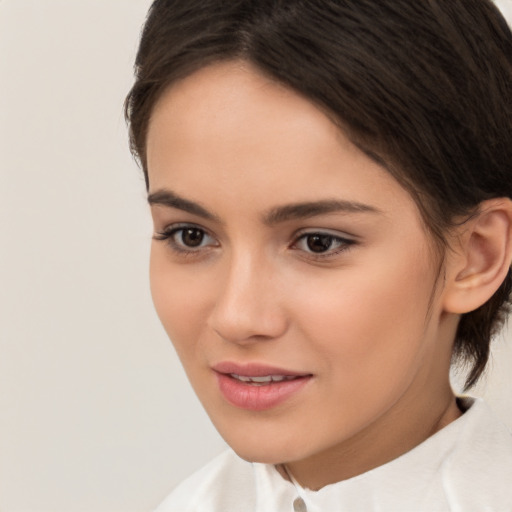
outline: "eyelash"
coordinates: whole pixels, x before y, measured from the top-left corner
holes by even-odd
[[[308,237],[323,237],[329,239],[330,245],[338,243],[340,245],[336,250],[330,249],[324,252],[319,252],[319,253],[304,251],[308,256],[307,257],[311,259],[320,260],[334,257],[339,254],[348,250],[357,243],[354,239],[347,238],[324,231],[318,230],[320,231],[312,231],[304,232],[297,237],[291,246],[293,248],[297,250],[302,250],[296,246],[302,241],[307,243]]]
[[[303,232],[296,235],[293,242],[289,247],[295,250],[301,250],[307,254],[307,258],[315,260],[321,260],[334,257],[339,254],[348,250],[357,243],[355,239],[347,238],[324,231],[323,230]],[[154,235],[154,240],[166,241],[170,248],[175,252],[183,256],[198,256],[202,250],[211,246],[203,246],[199,245],[196,249],[187,248],[187,246],[177,243],[174,237],[181,232],[183,237],[184,230],[194,230],[200,232],[202,237],[200,245],[206,236],[214,239],[205,229],[193,224],[180,224],[170,226],[162,231],[158,232]],[[307,243],[308,238],[317,236],[328,239],[329,245],[336,244],[340,244],[336,250],[328,249],[324,252],[315,253],[314,251],[309,251],[299,248],[298,245],[303,241]]]
[[[193,224],[179,224],[177,225],[173,225],[166,228],[162,231],[156,233],[153,238],[160,241],[166,241],[166,242],[172,250],[180,255],[187,256],[197,256],[200,250],[205,248],[200,246],[196,249],[187,248],[187,246],[178,244],[173,238],[180,232],[182,233],[186,230],[194,230],[202,233],[203,237],[207,236],[213,239],[213,237],[204,229]]]

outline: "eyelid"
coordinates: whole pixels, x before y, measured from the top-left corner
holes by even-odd
[[[192,222],[177,222],[166,225],[163,229],[155,229],[155,235],[167,236],[173,233],[183,229],[196,229],[200,230],[204,232],[210,236],[212,236],[209,230],[203,226]]]
[[[300,239],[306,236],[318,235],[329,236],[334,238],[351,244],[359,242],[359,237],[355,235],[346,232],[333,229],[325,228],[304,228],[297,231],[293,236],[294,244]]]

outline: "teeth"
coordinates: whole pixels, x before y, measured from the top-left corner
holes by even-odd
[[[272,382],[280,382],[286,380],[291,380],[295,378],[295,376],[272,375],[264,376],[255,376],[251,377],[234,374],[230,374],[230,376],[240,381],[245,382],[257,384],[268,384]]]
[[[272,382],[272,376],[260,376],[258,377],[249,377],[250,381],[257,383],[267,383]]]
[[[250,382],[251,380],[251,378],[250,377],[242,376],[234,374],[232,374],[232,378],[233,377],[244,382]]]

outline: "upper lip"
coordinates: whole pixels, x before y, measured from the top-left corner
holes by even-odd
[[[281,368],[275,366],[253,362],[249,363],[237,363],[228,361],[224,361],[213,365],[212,368],[216,372],[228,375],[231,374],[252,377],[260,377],[272,375],[287,376],[304,376],[311,375],[310,373],[290,370]]]

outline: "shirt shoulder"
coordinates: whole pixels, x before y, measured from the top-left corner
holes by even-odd
[[[452,503],[456,503],[460,510],[477,511],[483,510],[495,512],[499,512],[512,510],[512,493],[510,488],[512,471],[512,435],[506,426],[497,419],[487,405],[481,400],[476,400],[474,404],[466,414],[472,414],[471,421],[467,422],[459,435],[451,456],[446,462],[444,469],[444,479],[446,493]]]
[[[244,510],[250,511],[256,502],[256,491],[254,477],[253,465],[237,456],[232,450],[226,450],[177,486],[158,508],[154,512],[240,512],[240,503],[244,503]]]

